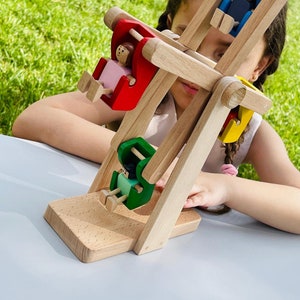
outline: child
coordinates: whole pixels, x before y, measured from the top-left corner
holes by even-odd
[[[225,152],[222,144],[217,141],[209,156],[205,165],[196,182],[186,202],[184,207],[209,207],[223,204],[255,218],[269,225],[290,232],[300,234],[300,173],[293,165],[289,159],[283,143],[272,127],[256,113],[250,123],[248,128],[243,137],[244,142],[225,145]],[[125,112],[113,111],[101,101],[89,102],[81,92],[74,92],[55,96],[39,101],[30,106],[18,117],[13,126],[13,134],[20,137],[43,142],[70,153],[98,162],[102,162],[110,146],[110,141],[115,133],[99,125],[122,120]],[[237,74],[245,78],[261,89],[266,77],[276,71],[285,39],[286,6],[266,32],[263,39],[259,40],[239,69]],[[169,93],[159,107],[157,113],[153,118],[145,135],[149,142],[157,146],[188,105],[197,91],[197,85],[178,78],[171,88]],[[198,8],[202,0],[169,0],[166,10],[160,18],[158,27],[159,31],[168,28],[180,35],[184,30]],[[199,52],[217,62],[233,40],[232,36],[224,34],[212,28],[200,46]],[[231,163],[236,166],[246,162],[252,164],[260,178],[261,182],[221,174],[219,169],[224,162]],[[163,177],[157,184],[163,188],[165,179]]]

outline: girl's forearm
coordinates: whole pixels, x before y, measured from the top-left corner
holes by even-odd
[[[22,113],[16,121],[13,127],[13,134],[19,137],[42,142],[64,151],[84,158],[93,161],[100,163],[102,162],[110,146],[110,142],[114,134],[115,133],[101,126],[99,126],[73,114],[57,108],[49,107],[45,108],[45,107],[38,106],[33,109],[29,107],[27,110]]]
[[[248,215],[264,223],[276,228],[293,233],[300,234],[300,189],[293,187],[256,181],[246,179],[227,176],[223,178],[227,181],[228,192],[226,204],[230,207]]]

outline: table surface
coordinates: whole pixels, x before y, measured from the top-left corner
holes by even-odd
[[[47,204],[53,200],[79,195],[87,193],[100,165],[64,153],[42,144],[0,135],[0,271],[1,286],[0,295],[2,300],[47,299],[65,300],[88,299],[150,299],[252,299],[300,299],[298,270],[300,270],[300,236],[282,232],[264,225],[249,217],[233,211],[222,216],[217,216],[201,213],[202,219],[199,227],[195,232],[169,240],[166,246],[162,249],[139,256],[132,252],[128,252],[99,261],[87,264],[80,262],[46,222],[43,217]]]

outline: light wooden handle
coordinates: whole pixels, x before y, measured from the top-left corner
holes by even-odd
[[[110,9],[109,9],[105,15],[104,18],[104,22],[109,29],[114,30],[116,23],[121,19],[136,19],[118,7],[114,7]]]
[[[224,90],[221,96],[221,100],[223,105],[231,109],[232,109],[241,104],[246,94],[246,86],[244,86],[241,82],[241,81],[234,77],[228,76],[224,76],[220,81],[218,84],[224,86]]]

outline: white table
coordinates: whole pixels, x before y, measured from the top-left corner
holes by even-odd
[[[236,299],[240,300],[249,299],[282,299],[287,300],[300,299],[300,274],[300,236],[286,233],[268,227],[244,215],[234,212],[221,216],[212,216],[201,213],[203,218],[196,232],[169,240],[163,249],[139,256],[129,252],[88,264],[81,263],[69,250],[42,217],[49,201],[86,193],[98,169],[98,165],[61,152],[44,145],[6,136],[0,135],[0,277],[1,283],[0,296],[2,300],[53,299],[59,300],[94,299],[205,299]]]

